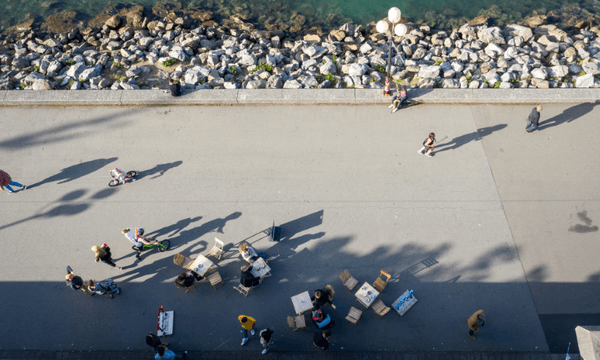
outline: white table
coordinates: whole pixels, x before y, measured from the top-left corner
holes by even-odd
[[[200,254],[189,266],[188,269],[193,271],[200,275],[200,276],[204,276],[208,271],[214,264],[214,263],[204,256]]]
[[[306,291],[302,293],[291,297],[291,299],[293,303],[295,311],[298,315],[300,315],[306,311],[313,309],[313,305],[309,294],[308,291]]]
[[[355,295],[357,299],[361,304],[367,308],[373,303],[379,294],[379,292],[366,281],[358,290]]]
[[[271,268],[267,265],[263,258],[258,258],[260,259],[255,260],[252,265],[249,265],[253,267],[250,271],[254,277],[258,278],[261,277],[266,277],[271,276],[270,272]]]

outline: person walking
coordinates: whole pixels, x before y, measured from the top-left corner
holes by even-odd
[[[0,170],[0,187],[4,192],[6,188],[7,194],[11,194],[15,192],[14,191],[11,186],[17,186],[21,188],[21,190],[25,190],[27,185],[23,185],[17,182],[13,181],[10,175],[2,170]]]
[[[67,269],[68,271],[66,276],[65,277],[67,286],[76,291],[81,290],[84,285],[83,281],[81,277],[74,274],[72,270],[71,270],[69,266]]]
[[[255,331],[254,329],[256,324],[256,320],[254,318],[247,316],[243,315],[239,315],[238,319],[242,327],[243,337],[244,335],[241,345],[243,346],[247,343],[248,339],[248,331],[250,331],[251,335],[255,335]]]
[[[419,150],[418,151],[419,154],[429,156],[427,157],[432,157],[432,153],[434,149],[435,137],[435,133],[431,132],[428,137],[423,143],[423,147]],[[428,151],[425,153],[426,149]]]
[[[91,250],[95,253],[95,261],[97,262],[101,261],[113,267],[117,267],[113,260],[112,259],[112,255],[110,251],[110,249],[107,244],[104,244],[100,247],[96,245],[92,246]],[[122,267],[118,267],[119,270],[122,270]]]
[[[392,113],[394,113],[399,110],[402,104],[407,98],[407,92],[405,88],[401,86],[399,90],[399,93],[392,98],[392,103],[389,107],[389,108],[393,108]]]
[[[331,334],[332,333],[329,330],[325,331],[319,331],[315,332],[313,339],[313,345],[314,345],[321,350],[327,350],[329,346],[328,338]]]
[[[171,360],[177,358],[181,358],[186,359],[187,357],[187,351],[184,351],[183,355],[181,355],[177,354],[170,350],[165,346],[163,345],[159,345],[156,349],[155,360]]]
[[[485,315],[483,310],[479,310],[469,317],[467,321],[469,329],[469,336],[472,340],[476,340],[476,338],[474,334],[479,332],[480,328],[484,327],[485,321]]]
[[[272,340],[272,334],[274,333],[272,329],[267,328],[262,330],[261,330],[259,334],[260,338],[260,342],[263,347],[262,355],[263,353],[263,355],[267,353],[270,349],[269,345],[273,344],[271,340]]]
[[[538,106],[532,109],[532,111],[528,117],[526,121],[527,122],[526,127],[526,132],[529,133],[534,130],[538,128],[540,113],[543,109],[542,105],[538,105]]]

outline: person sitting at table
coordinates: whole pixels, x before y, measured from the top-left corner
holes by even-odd
[[[244,242],[242,242],[239,246],[239,251],[241,255],[244,260],[251,264],[259,258],[263,258],[264,259],[267,264],[268,262],[268,255],[262,252],[256,252],[248,243]]]
[[[329,314],[324,314],[322,310],[318,309],[319,310],[314,310],[312,313],[312,320],[315,325],[316,326],[320,329],[328,329],[332,328],[335,324],[333,320],[330,316]]]
[[[333,296],[335,292],[331,285],[327,285],[325,289],[320,289],[315,291],[315,295],[311,298],[313,305],[315,309],[319,309],[328,303],[329,303],[335,311],[336,307],[332,302]]]
[[[176,279],[175,282],[176,287],[184,289],[186,289],[186,292],[190,290],[193,286],[195,282],[195,281],[199,281],[203,280],[203,277],[193,271],[189,271],[181,273]]]
[[[252,269],[252,265],[246,265],[241,267],[241,271],[240,282],[242,286],[247,287],[254,288],[260,285],[262,278],[258,277],[258,278],[253,275],[250,270]]]

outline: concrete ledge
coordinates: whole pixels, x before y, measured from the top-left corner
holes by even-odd
[[[92,91],[82,90],[83,91],[67,90],[37,91],[26,90],[13,90],[6,93],[3,104],[5,106],[85,106],[114,105],[120,105],[120,99],[121,95],[119,91],[105,90]]]
[[[0,91],[0,106],[164,106],[215,105],[368,105],[390,104],[391,98],[383,96],[381,89],[243,89],[236,90],[216,89],[214,90],[196,90],[185,92],[179,97],[173,97],[169,93],[158,90],[88,90],[72,91],[68,90],[36,91],[10,90]],[[409,89],[409,98],[422,101],[426,104],[533,104],[556,103],[579,103],[600,101],[600,89]]]

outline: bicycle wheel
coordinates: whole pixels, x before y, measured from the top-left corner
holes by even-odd
[[[159,242],[158,249],[159,252],[163,252],[169,249],[170,245],[170,241],[168,240],[164,240]]]
[[[114,187],[118,185],[119,185],[119,181],[117,179],[113,179],[107,184],[111,187]]]
[[[137,176],[138,172],[136,171],[128,171],[126,175],[127,175],[128,178],[133,178]]]

